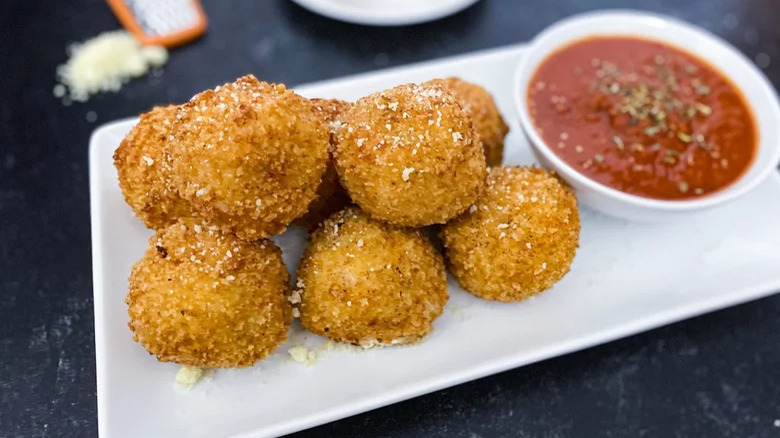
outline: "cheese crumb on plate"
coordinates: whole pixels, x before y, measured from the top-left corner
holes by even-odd
[[[175,378],[176,383],[181,389],[186,390],[190,389],[199,382],[210,378],[213,373],[212,370],[205,369],[198,367],[184,365],[178,371]]]
[[[288,352],[294,361],[302,364],[306,366],[310,366],[315,363],[317,358],[317,354],[315,350],[310,350],[304,346],[297,346],[288,350]]]

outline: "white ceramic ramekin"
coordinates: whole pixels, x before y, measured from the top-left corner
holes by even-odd
[[[530,44],[516,71],[513,93],[522,128],[540,162],[546,167],[555,171],[574,188],[581,203],[601,212],[630,220],[658,221],[680,217],[721,204],[739,197],[760,183],[774,171],[780,161],[780,106],[776,92],[764,75],[738,50],[713,34],[696,27],[671,18],[646,13],[625,11],[606,11],[580,15],[558,22],[539,34]],[[529,83],[538,66],[554,51],[575,41],[588,37],[609,35],[642,37],[657,40],[680,48],[708,62],[729,78],[741,90],[753,112],[758,132],[758,152],[751,166],[736,182],[722,190],[700,198],[670,201],[651,199],[625,193],[594,181],[580,173],[557,156],[537,133],[528,112],[527,93]]]

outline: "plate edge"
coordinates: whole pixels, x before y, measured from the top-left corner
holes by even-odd
[[[94,130],[90,137],[88,154],[89,174],[90,212],[93,293],[93,314],[95,334],[96,382],[96,401],[98,428],[98,437],[108,437],[109,433],[107,423],[107,398],[105,393],[106,383],[105,361],[99,359],[105,356],[105,333],[106,329],[103,308],[104,304],[103,249],[102,228],[98,219],[102,204],[99,191],[100,167],[98,163],[98,143],[101,136],[105,135],[105,131],[113,127],[118,122],[112,122],[101,126]]]
[[[310,88],[328,86],[333,83],[351,80],[361,80],[373,77],[388,75],[392,75],[404,70],[408,70],[426,66],[431,63],[444,63],[455,62],[470,58],[481,57],[498,56],[503,55],[507,56],[515,54],[520,56],[529,43],[524,42],[512,44],[445,56],[391,67],[372,70],[310,82],[301,83],[291,87],[297,92],[304,94]]]
[[[492,364],[474,367],[466,371],[456,373],[452,376],[431,381],[423,387],[412,390],[398,390],[384,397],[376,397],[372,400],[365,402],[365,406],[333,409],[322,414],[309,421],[303,421],[297,424],[293,421],[273,427],[226,436],[223,438],[255,438],[279,436],[304,430],[408,400],[485,377],[602,345],[709,313],[771,296],[780,293],[780,278],[745,290],[751,291],[742,296],[708,301],[707,306],[686,306],[684,311],[671,310],[642,320],[638,323],[608,329],[589,336],[582,340],[566,342],[538,353],[528,360],[515,360],[511,358]]]

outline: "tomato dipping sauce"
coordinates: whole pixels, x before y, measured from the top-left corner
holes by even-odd
[[[528,108],[537,132],[556,155],[588,178],[626,193],[663,200],[680,200],[704,196],[722,189],[736,181],[750,166],[756,154],[758,136],[753,116],[740,91],[716,69],[692,55],[660,42],[633,37],[605,36],[580,40],[559,50],[548,57],[535,72],[528,89]]]

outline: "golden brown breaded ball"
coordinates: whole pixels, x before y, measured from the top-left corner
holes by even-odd
[[[353,104],[350,102],[338,99],[313,98],[311,101],[315,108],[332,128],[342,123],[341,120],[343,114],[350,109]],[[331,128],[331,134],[333,131]]]
[[[441,313],[448,298],[444,259],[418,230],[393,226],[373,219],[356,207],[349,207],[331,216],[313,235],[298,270],[297,283],[298,289],[291,294],[291,302],[299,306],[301,324],[310,331],[336,340],[365,346],[403,344],[417,341],[432,329],[432,323]]]
[[[332,214],[342,209],[352,202],[338,180],[338,175],[332,162],[330,160],[317,191],[317,196],[309,205],[308,212],[294,221],[295,224],[303,226],[312,231],[318,227],[320,223]],[[315,107],[324,118],[329,127],[330,137],[330,150],[332,151],[335,140],[335,128],[341,125],[341,118],[344,112],[350,108],[352,103],[336,99],[322,99],[316,98],[311,100]]]
[[[442,79],[452,91],[465,110],[471,114],[474,127],[481,139],[488,167],[500,166],[502,162],[504,145],[504,138],[510,129],[504,121],[493,98],[489,92],[481,86],[455,77]]]
[[[129,132],[115,152],[113,158],[118,174],[120,187],[127,202],[139,218],[151,229],[158,229],[175,222],[182,217],[190,217],[192,213],[189,203],[183,200],[172,186],[170,181],[171,161],[167,148],[167,144],[172,125],[176,120],[177,107],[173,105],[156,107],[149,112],[141,115],[139,123]]]
[[[441,233],[450,269],[463,288],[482,298],[501,301],[519,301],[548,289],[568,273],[578,245],[580,225],[577,201],[572,191],[553,175],[544,170],[533,167],[495,167],[490,169],[487,192],[466,213],[444,226]]]
[[[337,131],[337,141],[334,158],[340,179],[353,201],[373,217],[397,225],[417,227],[445,222],[463,211],[476,200],[485,184],[486,166],[481,144],[469,117],[446,86],[440,82],[427,82],[418,85],[414,84],[401,85],[360,99],[344,116],[344,123]]]
[[[280,249],[268,239],[249,243],[194,220],[184,220],[159,231],[150,240],[146,254],[134,265],[130,275],[129,292],[126,298],[130,319],[129,326],[138,342],[161,361],[201,367],[246,367],[265,357],[286,340],[293,311],[288,301],[289,275],[283,262]]]
[[[173,163],[172,179],[181,196],[192,203],[193,209],[210,223],[247,240],[263,238],[283,232],[292,221],[306,212],[309,204],[315,197],[328,160],[328,129],[324,120],[311,102],[280,85],[273,85],[258,81],[254,76],[248,75],[226,85],[202,92],[180,108],[171,148]]]

